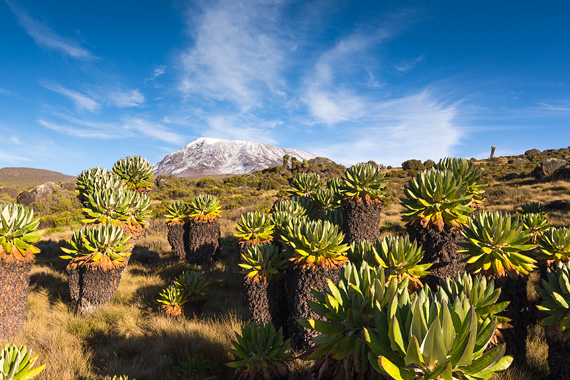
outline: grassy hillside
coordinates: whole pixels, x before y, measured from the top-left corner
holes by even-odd
[[[54,183],[69,181],[74,181],[76,177],[63,174],[55,171],[22,167],[7,167],[3,168],[0,168],[0,183],[3,186],[17,187],[23,189],[27,188],[48,182],[56,182]]]
[[[224,365],[233,359],[226,350],[235,333],[248,318],[240,296],[237,240],[233,236],[240,215],[253,209],[265,210],[285,194],[283,190],[293,173],[280,174],[277,167],[256,174],[221,178],[188,179],[172,177],[158,177],[152,194],[155,216],[134,249],[132,258],[123,276],[117,293],[110,303],[86,318],[75,315],[75,304],[70,300],[65,269],[66,262],[58,257],[61,253],[60,248],[72,233],[71,229],[62,225],[46,234],[38,245],[42,250],[32,268],[27,320],[23,332],[16,343],[28,345],[40,357],[37,363],[47,363],[46,369],[37,379],[111,379],[113,375],[125,374],[135,380],[230,378],[233,371]],[[217,196],[222,200],[222,252],[214,267],[206,268],[179,262],[171,257],[166,227],[161,217],[168,202],[174,199],[190,199],[202,191]],[[477,162],[484,170],[484,181],[488,184],[484,209],[512,212],[523,203],[533,201],[545,204],[554,201],[570,202],[570,182],[535,180],[530,174],[537,163],[551,156],[564,156],[567,152],[544,152],[540,158],[508,157]],[[188,269],[202,270],[210,282],[210,290],[203,316],[171,318],[160,313],[156,299],[159,293],[175,276]],[[404,185],[420,167],[406,169],[384,169],[388,183],[386,200],[382,212],[381,228],[384,235],[404,231],[399,201]],[[526,364],[511,368],[497,379],[545,379],[548,373],[547,349],[542,326],[529,326],[528,351]],[[570,226],[569,209],[551,209],[546,211],[553,226]],[[307,361],[296,360],[291,363],[292,379],[312,379]],[[327,178],[341,174],[341,169],[324,165],[309,168]],[[534,274],[527,291],[531,299],[536,299],[535,287],[539,278]],[[43,210],[45,218],[53,211],[62,209],[54,206]],[[72,210],[78,206],[72,202],[67,207]]]

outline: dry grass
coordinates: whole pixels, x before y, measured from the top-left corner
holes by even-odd
[[[178,262],[170,257],[170,247],[166,239],[167,230],[163,221],[153,220],[135,246],[128,270],[124,273],[117,293],[110,303],[87,318],[75,315],[75,305],[70,301],[65,270],[66,262],[58,258],[61,244],[71,237],[72,231],[68,230],[49,234],[38,244],[42,251],[32,269],[27,319],[22,333],[15,343],[24,344],[40,355],[39,363],[47,363],[46,369],[37,379],[86,380],[110,379],[114,375],[126,374],[131,379],[182,379],[203,378],[188,375],[199,373],[204,362],[211,368],[207,374],[222,379],[230,378],[232,371],[224,365],[232,359],[226,350],[235,331],[239,330],[247,315],[239,293],[238,254],[236,240],[233,236],[239,216],[248,211],[267,208],[276,200],[276,192],[260,194],[259,204],[246,206],[224,212],[221,222],[222,238],[222,250],[218,262],[208,269]],[[202,317],[171,319],[160,314],[155,300],[162,288],[181,272],[189,269],[202,270],[211,284],[209,296]],[[521,204],[532,201],[546,203],[556,199],[570,201],[570,184],[565,182],[546,183],[516,182],[495,182],[488,189],[488,198],[484,209],[513,212]],[[529,326],[528,355],[525,366],[514,367],[495,378],[505,380],[546,378],[548,372],[547,355],[548,349],[541,326]],[[405,231],[401,215],[402,207],[397,200],[388,204],[382,211],[382,235]],[[296,360],[290,364],[295,380],[311,379],[308,362]],[[567,211],[554,211],[547,214],[553,225],[570,225],[570,218]],[[533,276],[528,289],[529,298],[535,301],[537,296],[534,288],[538,283],[538,276]],[[392,194],[401,194],[406,179],[391,182]]]

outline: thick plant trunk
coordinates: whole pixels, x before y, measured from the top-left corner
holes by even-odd
[[[67,268],[69,286],[71,299],[78,303],[78,310],[80,314],[89,314],[97,309],[111,300],[118,288],[123,270],[127,264],[110,269],[105,269],[92,265],[82,265],[78,266],[70,264]]]
[[[349,244],[353,242],[365,240],[373,242],[379,238],[380,234],[380,225],[382,202],[368,197],[361,198],[359,197],[344,199],[342,203],[344,215],[344,223],[346,227],[346,240]]]
[[[320,319],[321,317],[310,308],[308,301],[316,301],[311,291],[312,287],[322,292],[327,289],[326,278],[330,279],[336,284],[340,279],[340,268],[328,269],[317,267],[310,269],[298,266],[294,266],[287,269],[287,301],[288,317],[286,323],[286,335],[291,338],[291,344],[293,348],[304,350],[314,345],[312,341],[319,333],[313,330],[305,328],[297,322],[297,318],[301,318]]]
[[[167,239],[172,249],[173,255],[178,258],[184,260],[186,255],[184,245],[184,234],[185,232],[184,223],[168,223],[167,226],[168,230]]]
[[[286,312],[286,307],[284,298],[285,294],[285,285],[282,278],[274,277],[265,282],[256,281],[252,281],[243,276],[241,284],[241,290],[242,296],[247,304],[248,310],[252,320],[265,323],[271,321],[276,329],[282,328],[284,321],[284,315]]]
[[[464,240],[459,229],[451,229],[446,226],[441,232],[435,228],[427,228],[423,227],[418,223],[409,223],[405,226],[411,240],[415,240],[417,244],[422,246],[424,256],[421,263],[434,263],[429,270],[430,274],[425,277],[425,282],[433,289],[439,285],[441,279],[446,278],[451,278],[457,275],[465,272],[465,263],[459,262],[466,256],[456,252],[459,248],[456,244]]]
[[[124,252],[131,253],[136,243],[136,242],[141,235],[143,231],[143,227],[139,224],[138,223],[133,225],[131,224],[124,223],[120,223],[120,225],[123,230],[123,234],[126,235],[131,235],[131,237],[128,242],[131,246],[124,251]],[[127,257],[127,263],[130,257],[130,256]]]
[[[186,224],[188,230],[185,236],[187,237],[187,241],[185,241],[186,257],[187,261],[194,264],[211,264],[215,255],[219,249],[220,229],[219,220],[213,220],[215,221],[201,222],[192,221]]]
[[[5,343],[12,341],[20,332],[25,320],[29,281],[29,274],[33,259],[24,261],[15,260],[14,258],[6,259],[5,255],[0,261],[0,342]]]
[[[524,276],[517,276],[513,278],[504,276],[499,278],[495,279],[496,286],[501,288],[501,294],[498,302],[508,301],[510,302],[503,314],[507,317],[511,319],[510,323],[513,327],[501,331],[506,343],[506,354],[513,356],[514,364],[518,366],[526,363],[526,349],[527,331],[529,326],[536,322],[536,309],[532,307],[527,297],[527,283],[528,277]]]

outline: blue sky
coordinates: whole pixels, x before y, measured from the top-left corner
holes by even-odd
[[[199,137],[255,140],[325,156],[346,165],[371,160],[398,167],[406,159],[437,159],[448,156],[487,158],[491,145],[496,145],[498,155],[520,154],[529,148],[548,149],[570,146],[570,25],[567,21],[570,3],[522,1],[263,1],[214,0],[202,1],[48,1],[0,0],[0,129],[4,143],[0,155],[0,166],[23,166],[50,169],[74,175],[89,167],[110,167],[118,158],[140,154],[153,163]]]

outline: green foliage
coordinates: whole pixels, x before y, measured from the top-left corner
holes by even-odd
[[[74,259],[84,257],[87,261],[98,262],[104,255],[111,260],[115,260],[119,262],[125,261],[130,254],[124,251],[130,246],[128,243],[130,235],[124,236],[122,228],[108,223],[104,223],[93,226],[84,227],[75,231],[71,238],[67,243],[68,247],[61,247],[62,251],[68,255],[61,255],[61,259]]]
[[[290,344],[290,340],[284,341],[281,328],[277,332],[272,323],[262,324],[258,324],[251,322],[246,324],[242,327],[240,335],[236,333],[236,339],[231,342],[233,348],[228,348],[229,352],[236,356],[238,360],[226,364],[231,368],[237,369],[234,375],[234,379],[259,379],[268,380],[286,378],[289,371],[285,361],[291,359]]]
[[[415,159],[411,159],[403,162],[401,166],[403,170],[408,171],[416,171],[414,172],[420,171],[424,169],[424,165],[423,164],[420,160]]]
[[[435,166],[435,168],[441,171],[447,170],[452,172],[455,177],[467,184],[467,192],[472,198],[472,204],[475,205],[481,203],[483,199],[482,196],[484,192],[484,185],[480,184],[482,173],[478,165],[471,161],[463,158],[455,158],[447,157],[440,160]]]
[[[302,221],[295,225],[288,225],[285,234],[282,238],[286,244],[286,248],[291,254],[291,261],[297,265],[310,267],[314,266],[329,267],[337,267],[345,263],[347,260],[345,253],[348,249],[347,245],[342,243],[344,239],[344,234],[340,232],[337,226],[327,221],[322,221]]]
[[[458,244],[464,249],[457,251],[469,256],[462,260],[471,265],[473,272],[498,275],[513,275],[517,273],[527,274],[535,268],[535,260],[521,253],[536,247],[532,244],[527,244],[532,236],[525,229],[518,217],[505,216],[497,212],[482,212],[470,220],[463,232],[466,241]]]
[[[520,215],[531,214],[542,214],[543,216],[547,216],[541,204],[536,202],[529,202],[522,205],[518,208],[517,207],[516,213]]]
[[[189,203],[188,206],[189,217],[195,220],[205,219],[207,220],[217,218],[221,211],[221,206],[219,200],[214,197],[214,196],[206,194],[200,194]]]
[[[317,319],[308,319],[302,318],[297,321],[303,326],[317,331],[321,334],[313,340],[316,346],[307,359],[316,359],[324,357],[331,357],[334,361],[317,361],[322,366],[338,366],[340,361],[347,378],[353,378],[353,374],[366,375],[373,371],[368,364],[369,349],[366,343],[365,329],[374,329],[374,317],[375,309],[384,307],[399,293],[407,292],[407,280],[399,284],[395,278],[387,283],[382,268],[371,268],[365,263],[358,267],[353,264],[346,264],[341,270],[340,280],[337,285],[327,278],[327,290],[323,293],[313,288],[313,295],[317,301],[309,301],[309,305],[315,313],[323,318]],[[319,373],[328,372],[326,368],[319,368]]]
[[[474,308],[480,325],[487,319],[497,318],[498,325],[504,327],[510,327],[506,324],[511,320],[509,318],[499,315],[508,305],[510,301],[498,302],[501,292],[500,288],[495,289],[493,280],[488,282],[485,277],[478,275],[473,276],[467,273],[458,274],[455,278],[445,278],[441,280],[437,293],[440,298],[450,304],[452,304],[456,298],[462,298],[466,297]]]
[[[205,296],[208,290],[209,283],[200,272],[194,271],[185,271],[175,279],[175,285],[180,288],[183,289],[187,297],[200,297]]]
[[[212,361],[205,358],[201,352],[197,354],[190,354],[183,360],[179,362],[173,368],[176,374],[186,379],[195,380],[201,380],[216,374],[217,370],[215,365]]]
[[[183,305],[188,301],[188,293],[184,289],[179,286],[175,285],[170,285],[164,289],[159,293],[159,297],[156,301],[161,304],[161,309],[165,311],[169,315],[175,316],[181,314],[181,310]]]
[[[188,218],[189,210],[189,206],[187,202],[183,201],[174,201],[170,202],[167,208],[165,216],[167,223],[179,223],[183,222]]]
[[[40,240],[40,236],[37,230],[39,223],[39,218],[34,218],[34,211],[18,204],[9,204],[7,205],[0,205],[0,244],[6,255],[12,255],[14,248],[25,258],[27,253],[37,254],[39,251],[33,244]]]
[[[549,224],[548,220],[545,213],[525,213],[520,216],[522,220],[525,231],[526,229],[532,236],[531,240],[533,244],[537,242],[537,241],[548,228]]]
[[[404,207],[402,214],[405,220],[412,221],[419,221],[424,227],[433,226],[443,230],[444,225],[451,226],[455,226],[463,224],[467,222],[469,213],[474,210],[468,205],[471,203],[471,197],[467,192],[467,184],[457,177],[450,171],[441,171],[434,169],[430,169],[417,174],[417,176],[409,181],[404,188],[404,198],[401,199],[401,203]]]
[[[536,288],[541,298],[541,304],[536,306],[540,310],[546,313],[546,317],[539,322],[545,326],[553,326],[556,336],[565,343],[570,338],[567,333],[570,326],[570,263],[558,263],[555,272],[548,270],[547,279],[542,281],[542,288]]]
[[[294,176],[291,182],[289,192],[292,195],[297,195],[303,197],[310,196],[323,186],[320,175],[313,173],[299,173]]]
[[[85,223],[111,223],[116,225],[120,222],[141,224],[144,228],[147,224],[146,218],[151,215],[150,206],[151,202],[150,197],[132,190],[119,188],[116,189],[96,189],[90,194],[83,210],[86,217],[83,221]]]
[[[373,252],[374,248],[372,243],[367,240],[356,241],[352,242],[347,252],[347,257],[349,261],[359,267],[363,262],[367,262],[367,258],[374,254]],[[374,264],[372,267],[376,267]]]
[[[272,223],[270,215],[256,211],[254,212],[248,212],[245,216],[241,214],[241,222],[238,222],[237,227],[238,233],[233,235],[239,238],[243,241],[247,241],[258,242],[270,240],[273,238],[273,232],[275,227]]]
[[[378,167],[369,163],[360,163],[352,166],[345,171],[343,178],[343,183],[340,190],[345,198],[359,197],[360,198],[369,197],[372,199],[382,200],[384,193],[384,189],[386,185],[383,175]]]
[[[538,240],[540,252],[537,256],[537,258],[555,262],[568,262],[570,258],[570,229],[565,227],[557,228],[552,227],[545,230],[540,236]],[[529,214],[532,215],[541,215],[539,214]]]
[[[241,261],[238,265],[243,269],[240,273],[245,275],[248,280],[265,282],[272,277],[277,276],[287,268],[287,259],[282,251],[280,251],[278,247],[273,244],[257,244],[249,247],[246,253],[241,255]]]
[[[113,172],[125,182],[128,188],[135,190],[150,190],[153,184],[151,181],[154,177],[154,171],[148,160],[140,156],[131,156],[118,160],[113,166]]]
[[[0,355],[0,380],[27,380],[35,377],[44,370],[45,364],[32,369],[38,357],[39,356],[31,357],[31,350],[28,351],[26,346],[18,347],[14,345],[6,344]]]
[[[85,204],[88,200],[90,194],[97,189],[120,189],[118,188],[126,189],[126,184],[116,173],[107,171],[106,169],[97,167],[97,168],[88,169],[81,172],[76,179],[76,190],[78,197],[82,204]]]
[[[497,323],[496,318],[479,327],[475,310],[466,299],[457,299],[451,304],[438,300],[427,287],[416,293],[411,301],[407,293],[397,294],[385,308],[377,308],[375,314],[375,330],[369,329],[365,332],[368,344],[373,354],[369,355],[370,362],[376,370],[398,380],[433,379],[489,379],[496,373],[504,370],[510,366],[513,357],[505,356],[505,345],[501,344],[489,350],[487,348],[494,334]]]
[[[404,279],[409,279],[413,289],[417,289],[423,286],[419,278],[429,274],[428,270],[432,265],[431,263],[419,264],[423,257],[422,247],[417,245],[416,241],[410,241],[408,236],[387,236],[375,242],[371,250],[366,250],[364,258],[371,266],[378,266],[382,267],[388,280],[395,277],[400,282]]]

